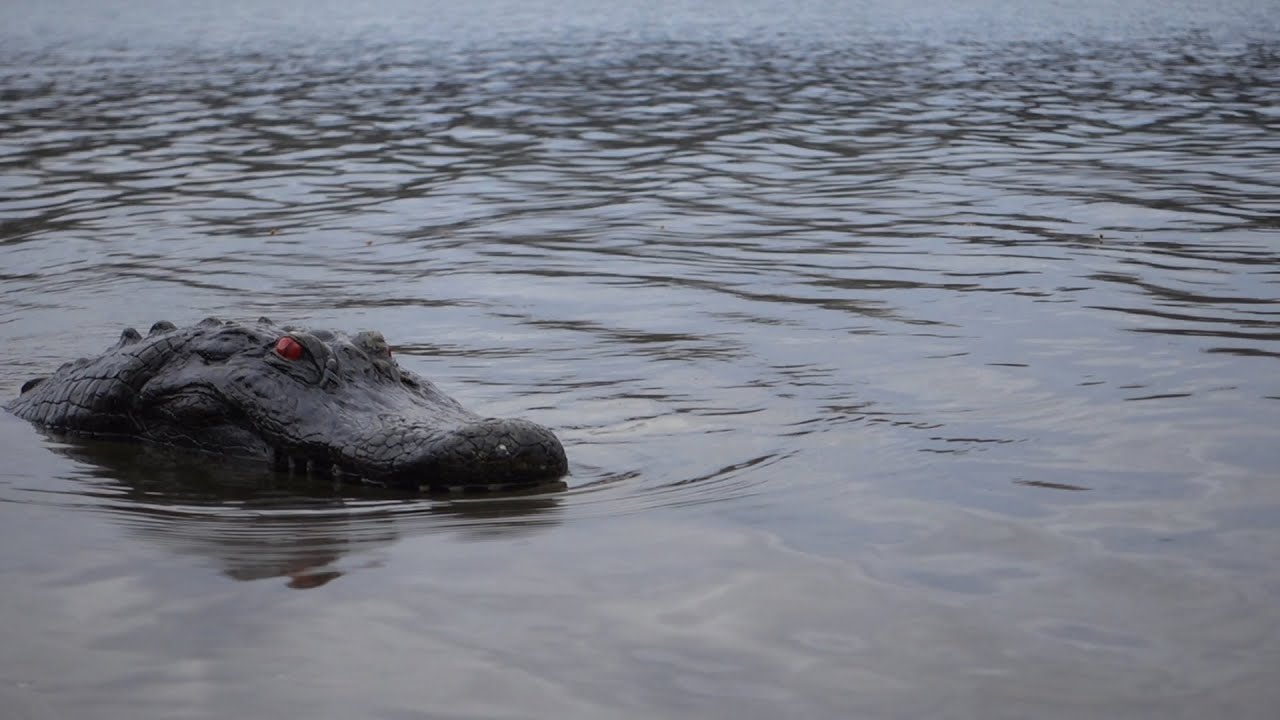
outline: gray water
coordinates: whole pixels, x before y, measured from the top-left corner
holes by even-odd
[[[223,317],[383,331],[400,359],[482,414],[527,416],[558,430],[573,470],[565,492],[479,499],[401,498],[307,483],[212,459],[48,437],[8,415],[0,424],[0,718],[1269,718],[1280,698],[1280,52],[1280,7],[1274,2],[857,2],[407,2],[86,2],[17,0],[0,6],[0,398],[64,361],[107,348],[125,327]]]

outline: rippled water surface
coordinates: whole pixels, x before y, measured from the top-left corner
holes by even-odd
[[[314,3],[249,0],[182,9],[169,2],[15,2],[0,7],[0,398],[64,361],[107,348],[125,327],[217,316],[383,331],[400,360],[484,415],[524,415],[558,430],[573,470],[565,492],[493,498],[405,498],[280,477],[258,468],[116,444],[48,437],[9,415],[0,418],[0,708],[17,718],[1149,718],[1274,718],[1280,643],[1280,7],[1267,0],[1140,2],[781,3],[433,2]]]

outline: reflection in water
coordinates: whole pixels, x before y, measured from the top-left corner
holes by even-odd
[[[408,537],[447,530],[460,531],[463,538],[512,538],[556,523],[560,499],[544,492],[476,499],[435,500],[373,488],[353,488],[315,479],[272,472],[256,465],[131,443],[62,438],[53,450],[85,465],[74,484],[59,492],[90,499],[92,507],[141,538],[174,552],[193,554],[213,560],[227,576],[243,581],[287,576],[289,587],[302,589],[320,586],[358,567],[343,562],[344,555],[364,555]]]

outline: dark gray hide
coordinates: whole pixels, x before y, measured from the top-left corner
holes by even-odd
[[[517,487],[560,479],[568,471],[564,450],[552,431],[526,420],[483,418],[469,411],[426,380],[397,366],[382,335],[366,331],[350,337],[340,333],[277,327],[265,319],[249,326],[210,319],[181,330],[166,322],[156,323],[144,339],[133,328],[125,331],[117,345],[100,356],[66,364],[50,377],[30,381],[5,408],[20,417],[56,431],[101,436],[121,436],[226,455],[269,459],[276,467],[335,474],[344,479],[419,490],[462,486]],[[281,353],[276,346],[286,336],[302,347]]]

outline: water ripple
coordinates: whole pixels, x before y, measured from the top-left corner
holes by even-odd
[[[1274,715],[1276,508],[1280,268],[1280,57],[1274,4],[1255,0],[1101,3],[615,3],[227,2],[177,9],[171,3],[50,0],[6,14],[0,35],[0,398],[63,362],[110,346],[124,327],[218,316],[383,331],[399,360],[482,414],[533,417],[561,435],[572,463],[566,489],[511,496],[405,497],[121,444],[57,440],[0,414],[3,606],[12,617],[0,666],[0,704],[90,717],[344,715],[410,717],[427,704],[445,714],[491,717],[500,704],[542,717],[685,716],[714,696],[722,717],[939,717],[964,707],[987,717],[1116,716],[1139,706],[1169,717]]]
[[[178,322],[216,314],[383,329],[401,361],[491,414],[530,414],[562,430],[576,465],[563,506],[588,516],[721,504],[762,508],[856,491],[859,483],[947,458],[960,475],[995,472],[1004,498],[1021,488],[1096,487],[1099,472],[1148,482],[1142,462],[1117,460],[1096,428],[1164,424],[1173,437],[1211,430],[1206,442],[1235,448],[1234,417],[1270,418],[1280,303],[1275,272],[1277,75],[1274,44],[1184,34],[1163,40],[831,41],[617,37],[606,45],[563,38],[550,43],[339,48],[201,46],[93,51],[90,63],[72,53],[12,51],[0,69],[0,242],[4,271],[0,327],[32,351],[10,359],[0,389],[9,391],[34,371],[107,344],[124,323],[148,325],[159,306]],[[350,501],[340,514],[395,515],[390,506]],[[413,510],[449,527],[432,503]]]

